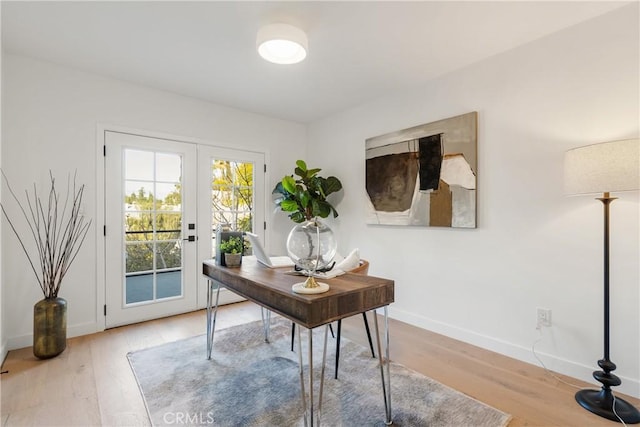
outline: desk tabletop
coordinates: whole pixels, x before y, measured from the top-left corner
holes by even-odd
[[[394,300],[394,281],[378,277],[349,273],[330,279],[319,279],[330,285],[330,291],[320,294],[295,294],[291,289],[294,284],[303,281],[305,277],[285,274],[291,268],[267,268],[258,263],[255,259],[244,258],[240,268],[230,268],[216,265],[213,260],[203,261],[203,274],[210,279],[217,281],[232,291],[307,328],[312,328],[347,317],[391,304]]]

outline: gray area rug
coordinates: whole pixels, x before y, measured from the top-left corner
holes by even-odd
[[[297,353],[290,351],[290,322],[278,317],[272,320],[270,343],[265,343],[261,321],[216,331],[212,359],[206,360],[206,340],[204,335],[130,353],[128,357],[142,393],[153,425],[272,426],[304,426],[300,389]],[[393,426],[506,426],[510,416],[398,364],[391,362],[391,377]],[[333,379],[335,355],[335,341],[329,334],[321,424],[327,426],[384,426],[385,413],[378,361],[372,358],[368,349],[343,338],[341,344],[339,380]],[[314,333],[314,371],[317,376],[315,398],[318,394],[323,328],[317,328]],[[307,335],[304,329],[302,333],[304,359],[307,364]]]

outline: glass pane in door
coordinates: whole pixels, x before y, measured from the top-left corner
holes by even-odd
[[[215,231],[220,224],[226,229],[234,231],[253,231],[254,195],[254,163],[246,162],[212,159],[211,164],[211,221],[212,257],[215,256]]]
[[[124,149],[124,186],[125,190],[124,203],[124,234],[126,265],[124,285],[125,305],[148,303],[168,298],[183,297],[182,198],[181,178],[182,174],[182,157],[178,154],[129,149]]]

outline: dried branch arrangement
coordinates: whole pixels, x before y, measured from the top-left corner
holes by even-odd
[[[50,171],[50,187],[47,199],[43,199],[39,193],[34,182],[32,193],[25,189],[26,205],[22,203],[12,189],[3,171],[2,175],[11,195],[18,205],[28,226],[37,250],[37,255],[30,253],[25,245],[29,236],[21,236],[6,211],[4,204],[0,204],[3,213],[26,255],[46,299],[57,297],[63,279],[82,245],[91,224],[80,212],[84,189],[84,185],[77,187],[75,173],[73,179],[73,184],[71,188],[71,177],[67,178],[67,190],[63,201],[56,188],[55,179]]]

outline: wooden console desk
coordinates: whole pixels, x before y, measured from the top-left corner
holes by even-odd
[[[268,269],[251,258],[244,258],[240,268],[229,268],[216,265],[213,260],[203,262],[203,274],[209,279],[207,309],[207,357],[210,358],[212,350],[219,289],[223,286],[270,311],[275,312],[303,327],[309,329],[309,408],[307,408],[302,369],[302,357],[299,336],[299,359],[303,406],[306,426],[308,414],[311,426],[314,425],[313,372],[312,350],[313,346],[311,329],[357,314],[379,308],[383,308],[385,317],[384,346],[383,352],[376,315],[374,324],[379,354],[387,357],[379,357],[381,377],[387,424],[391,424],[391,405],[389,367],[389,339],[387,306],[394,301],[394,284],[392,280],[369,276],[347,273],[332,279],[321,279],[330,285],[330,290],[326,293],[310,295],[294,294],[291,289],[292,285],[305,279],[303,277],[284,274],[287,268]],[[322,391],[324,376],[322,374],[318,407],[321,408]],[[265,339],[268,340],[268,321],[265,328]],[[324,351],[326,352],[326,327]],[[323,356],[322,372],[324,373],[324,360]],[[212,302],[215,291],[216,301]]]

